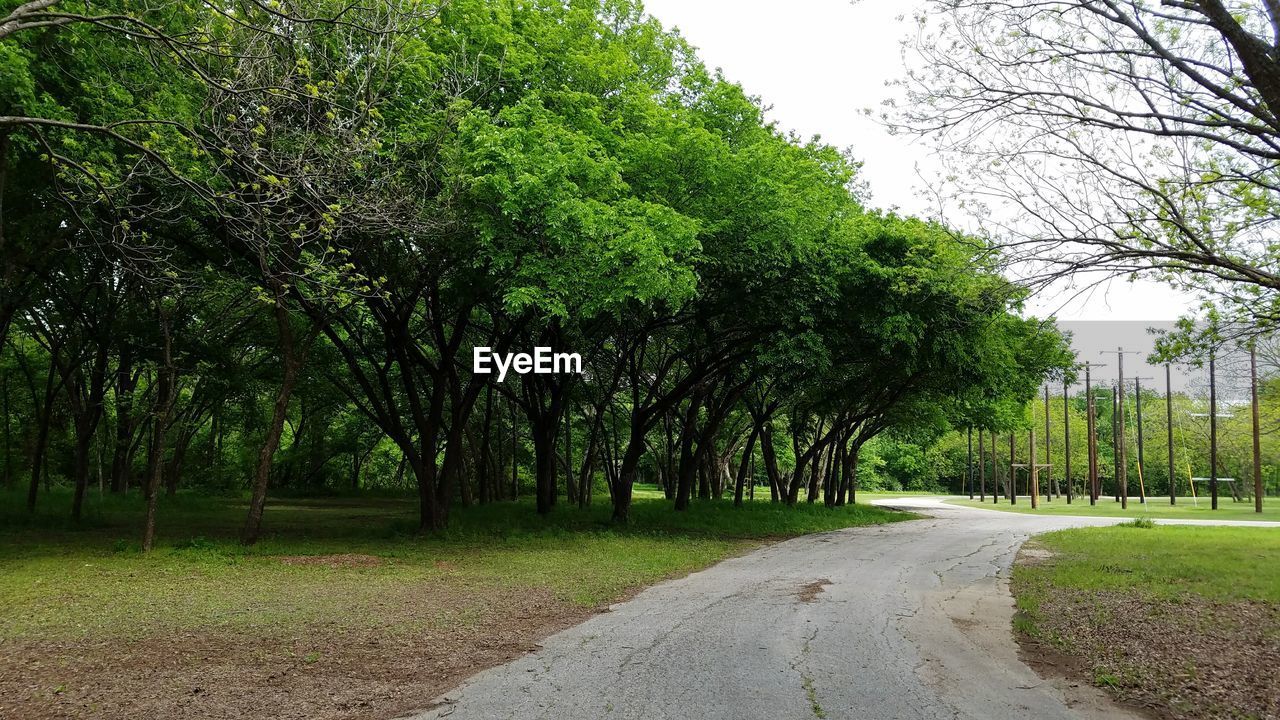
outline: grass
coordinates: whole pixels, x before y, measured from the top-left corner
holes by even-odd
[[[1017,609],[1013,624],[1031,657],[1040,656],[1044,642],[1076,660],[1064,663],[1050,652],[1047,667],[1109,690],[1122,699],[1174,718],[1211,717],[1271,717],[1280,700],[1280,687],[1275,684],[1274,670],[1280,655],[1280,531],[1269,528],[1158,525],[1142,517],[1116,526],[1058,531],[1029,540],[1013,572],[1012,584]]]
[[[0,497],[0,640],[26,638],[81,640],[156,636],[175,631],[232,632],[263,629],[282,634],[319,623],[356,627],[376,625],[394,633],[398,624],[469,623],[465,608],[440,607],[434,617],[388,618],[378,609],[407,589],[443,583],[481,594],[486,587],[538,590],[587,608],[607,603],[631,589],[706,566],[766,540],[911,517],[863,505],[832,509],[804,504],[790,508],[759,500],[736,509],[727,501],[694,503],[688,512],[675,513],[657,490],[640,490],[628,526],[610,524],[608,502],[599,502],[585,511],[560,506],[549,517],[539,517],[529,502],[499,503],[454,511],[448,531],[428,536],[418,535],[415,501],[393,497],[274,500],[268,507],[263,541],[249,549],[234,541],[246,507],[242,499],[183,494],[161,500],[158,549],[146,556],[139,551],[141,499],[91,496],[83,524],[73,527],[65,517],[70,498],[57,491],[41,498],[40,511],[29,517],[16,493]],[[382,560],[370,566],[289,565],[281,556],[365,554]]]
[[[1042,497],[1037,510],[1031,510],[1029,497],[1019,496],[1017,504],[1011,506],[1005,498],[999,503],[992,503],[989,495],[986,502],[957,497],[948,498],[948,502],[958,505],[1011,512],[1063,515],[1167,519],[1246,520],[1280,521],[1280,498],[1264,498],[1263,514],[1255,513],[1252,501],[1237,503],[1226,497],[1220,497],[1218,510],[1212,510],[1208,498],[1179,497],[1175,506],[1170,505],[1167,497],[1148,497],[1148,502],[1143,504],[1131,497],[1127,509],[1122,509],[1120,504],[1111,497],[1100,498],[1095,506],[1091,506],[1086,498],[1074,498],[1070,505],[1061,497],[1047,503]]]
[[[1219,601],[1254,600],[1280,604],[1280,532],[1267,528],[1165,526],[1131,523],[1112,527],[1065,530],[1037,536],[1037,542],[1054,554],[1052,562],[1017,566],[1014,576],[1027,591],[1028,609],[1034,609],[1035,591],[1056,588],[1079,590],[1118,590],[1160,600],[1185,601],[1201,598]]]

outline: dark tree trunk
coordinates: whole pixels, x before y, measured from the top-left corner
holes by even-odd
[[[632,497],[632,491],[640,458],[643,451],[643,432],[637,437],[638,428],[633,427],[630,440],[623,455],[615,486],[612,491],[613,512],[612,518],[616,523],[628,523]]]
[[[3,407],[0,407],[0,412],[3,416],[3,449],[4,453],[3,476],[3,486],[7,489],[11,487],[13,481],[12,466],[11,421],[11,413],[9,391],[9,376],[7,370],[0,369],[0,395],[2,395]],[[0,336],[0,349],[3,349],[3,338]],[[2,213],[0,214],[0,223],[3,219]]]
[[[90,459],[94,437],[103,412],[109,349],[108,340],[101,340],[88,370],[88,378],[84,374],[84,367],[78,367],[71,371],[72,379],[71,387],[73,423],[75,439],[73,476],[74,482],[74,492],[72,513],[73,521],[78,523],[82,518],[84,496],[87,489],[90,476]]]
[[[35,511],[40,481],[45,468],[48,441],[52,418],[53,402],[58,388],[56,368],[51,360],[46,379],[43,402],[39,409],[37,420],[37,431],[35,444],[33,449],[30,484],[28,489],[27,506],[29,512]]]
[[[566,498],[570,505],[575,505],[579,503],[578,490],[575,482],[572,455],[572,410],[566,398],[564,416],[565,446],[564,460],[565,464]]]
[[[598,451],[601,428],[601,416],[598,411],[588,433],[587,446],[584,453],[579,473],[579,508],[585,508],[590,504],[593,487],[592,477],[595,458]]]
[[[741,506],[743,502],[744,489],[754,451],[754,446],[760,431],[759,425],[753,423],[752,429],[744,446],[735,483],[734,506]]]
[[[760,436],[761,449],[765,465],[765,470],[770,482],[771,496],[771,502],[778,502],[781,498],[782,480],[779,471],[776,454],[773,444],[771,421],[765,419]]]
[[[305,361],[306,347],[300,348],[296,344],[290,314],[285,304],[285,290],[281,282],[273,278],[272,286],[275,294],[274,313],[282,357],[282,380],[273,405],[272,418],[258,455],[249,509],[241,538],[243,545],[253,545],[259,539],[269,484],[271,468],[280,443],[291,397],[296,385],[300,369]],[[309,335],[304,344],[309,343],[312,336]],[[267,270],[264,262],[263,273]]]
[[[666,500],[677,500],[678,479],[679,475],[677,469],[677,447],[674,430],[674,424],[671,418],[671,413],[664,413],[662,417],[664,436],[664,445],[665,451],[660,468],[660,479]]]
[[[675,508],[678,512],[688,508],[691,496],[694,477],[697,470],[694,449],[694,444],[696,432],[696,422],[701,406],[702,397],[695,394],[689,401],[685,410],[679,440],[679,459]]]
[[[479,487],[479,500],[482,505],[495,499],[497,484],[490,468],[491,448],[491,436],[493,416],[492,400],[493,388],[491,383],[486,387],[485,408],[482,423],[482,434],[479,452],[477,480]]]
[[[699,488],[698,495],[699,499],[706,500],[711,499],[713,494],[712,487],[714,452],[705,450],[700,446],[697,452],[698,462],[696,462],[698,469],[698,484]]]
[[[556,441],[558,433],[558,422],[548,422],[543,418],[531,417],[531,433],[534,447],[536,487],[536,508],[538,513],[544,515],[551,512],[555,504],[558,472],[557,473]]]
[[[134,371],[134,359],[132,349],[125,345],[120,351],[115,382],[116,412],[115,434],[110,474],[110,489],[112,493],[120,493],[126,490],[131,469],[134,445],[133,438],[136,422],[133,416],[134,408],[134,396],[138,378]]]
[[[465,444],[466,429],[464,424],[455,432],[451,430],[448,437],[455,438],[451,442],[456,442],[457,446],[453,450],[452,462],[447,463],[449,467],[448,471],[453,479],[449,484],[456,484],[459,491],[459,498],[463,507],[471,506],[474,502],[474,496],[470,473],[466,472],[465,460],[466,460]],[[445,456],[449,456],[449,448],[447,447]]]
[[[164,299],[159,299],[161,306],[159,312],[162,337],[162,355],[158,378],[158,388],[152,428],[148,465],[150,471],[146,486],[146,509],[143,539],[143,551],[148,552],[152,549],[155,537],[156,513],[163,465],[161,461],[173,398],[176,375],[172,357],[172,330],[170,312],[163,307]]]
[[[849,504],[856,504],[857,478],[861,441],[855,441],[849,453],[849,478],[848,482],[849,488]]]

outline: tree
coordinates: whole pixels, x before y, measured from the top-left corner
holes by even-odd
[[[1084,271],[1153,277],[1218,297],[1230,314],[1270,321],[1277,316],[1280,283],[1273,235],[1280,216],[1277,176],[1280,157],[1280,61],[1280,6],[1270,2],[1103,0],[1055,0],[1047,2],[987,2],[979,0],[935,0],[918,15],[919,34],[909,43],[920,65],[903,80],[906,104],[889,112],[890,123],[900,130],[932,136],[953,164],[959,206],[982,217],[991,233],[1001,235],[1008,262],[1032,280],[1045,282]]]

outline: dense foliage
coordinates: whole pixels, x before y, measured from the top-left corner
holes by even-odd
[[[4,484],[27,483],[32,508],[50,483],[71,483],[76,517],[91,482],[120,494],[141,486],[153,517],[157,493],[190,486],[250,491],[245,540],[257,538],[267,491],[316,492],[347,488],[414,488],[424,529],[444,527],[451,506],[536,494],[538,511],[608,493],[616,520],[626,521],[634,484],[656,481],[680,510],[696,497],[742,496],[760,483],[780,502],[846,503],[854,490],[862,446],[887,431],[933,437],[954,426],[1013,428],[1044,378],[1069,366],[1070,356],[1056,331],[1017,315],[1022,291],[998,274],[990,247],[939,225],[866,208],[858,195],[858,164],[838,149],[786,135],[765,120],[761,102],[702,65],[686,43],[627,0],[492,3],[481,0],[348,6],[326,1],[214,4],[11,1],[0,6],[0,223]],[[584,356],[584,375],[497,376],[472,373],[473,347],[510,351],[544,346]]]

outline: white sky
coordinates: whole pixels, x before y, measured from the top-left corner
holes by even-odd
[[[678,27],[709,66],[722,68],[726,76],[773,107],[769,117],[783,127],[807,136],[817,134],[832,145],[852,148],[854,156],[864,161],[863,176],[870,184],[873,205],[924,214],[932,207],[919,191],[927,185],[929,169],[935,166],[925,145],[892,135],[860,111],[869,107],[875,111],[892,92],[885,84],[905,74],[899,43],[908,33],[908,24],[899,18],[918,5],[916,0],[690,0],[647,0],[645,9],[669,27]],[[1070,301],[1070,291],[1033,300],[1029,312],[1072,320],[1127,320],[1168,321],[1187,313],[1192,301],[1170,288],[1152,283],[1117,281]]]

